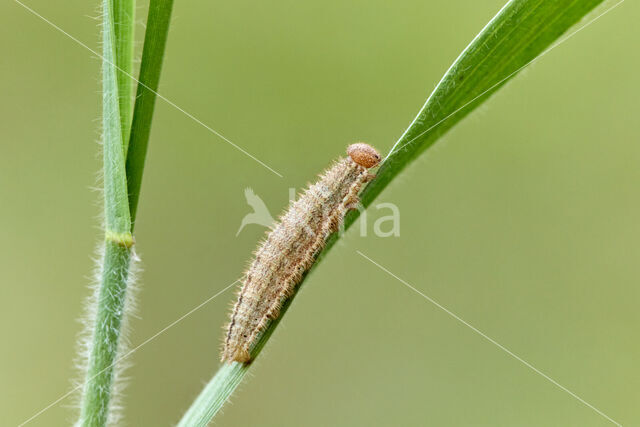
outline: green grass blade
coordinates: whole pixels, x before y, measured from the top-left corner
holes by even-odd
[[[114,13],[111,0],[103,0],[103,59],[102,63],[103,95],[103,145],[105,244],[100,267],[101,271],[94,322],[89,327],[91,331],[91,341],[87,350],[87,362],[79,422],[79,426],[105,426],[109,419],[109,409],[113,400],[114,382],[117,376],[115,364],[120,344],[120,337],[124,316],[132,245],[130,212],[129,211],[119,103],[116,61],[116,42],[114,28]]]
[[[372,182],[366,187],[361,196],[362,205],[368,206],[393,179],[422,152],[433,144],[448,130],[483,102],[546,49],[573,25],[603,0],[513,0],[508,2],[465,49],[445,74],[414,120],[392,149]],[[251,365],[224,364],[206,386],[179,423],[179,427],[206,426],[217,413],[246,374]],[[291,303],[290,298],[283,307],[280,317],[270,324],[251,351],[253,358],[257,356],[277,326]],[[347,229],[358,217],[358,211],[352,211],[344,221]],[[325,255],[340,236],[333,234],[321,256]],[[312,270],[318,267],[318,260]]]
[[[224,363],[205,387],[181,419],[177,427],[206,427],[213,418],[242,381],[251,366],[236,362]],[[267,342],[282,318],[282,316],[291,304],[292,299],[291,297],[282,308],[281,315],[269,325],[263,334],[259,338],[257,342],[251,350],[252,357],[256,358]]]
[[[140,72],[135,104],[126,160],[126,167],[128,183],[129,203],[132,221],[135,222],[142,178],[156,98],[156,92],[158,88],[160,76],[172,10],[173,0],[151,0],[149,9]]]
[[[133,70],[134,49],[135,0],[113,0],[114,22],[115,50],[115,63],[117,67],[117,76],[119,99],[119,108],[123,147],[123,152],[126,153],[129,136],[129,131],[131,122],[133,102],[133,83],[131,77]]]
[[[566,1],[544,0],[515,0],[508,3],[487,25],[462,53],[448,70],[410,126],[397,142],[377,174],[377,178],[366,189],[362,196],[363,205],[368,206],[394,177],[453,126],[483,102],[546,49],[568,29],[603,0],[576,0]]]

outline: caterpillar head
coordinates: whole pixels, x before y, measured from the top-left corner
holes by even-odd
[[[350,145],[347,149],[347,153],[352,160],[359,165],[367,169],[372,168],[378,165],[381,161],[381,157],[377,150],[371,146],[365,143],[356,143]]]

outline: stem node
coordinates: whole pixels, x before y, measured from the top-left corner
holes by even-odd
[[[120,246],[127,248],[131,248],[135,242],[134,238],[130,232],[121,232],[123,233],[116,232],[109,230],[105,230],[105,242],[112,242]]]

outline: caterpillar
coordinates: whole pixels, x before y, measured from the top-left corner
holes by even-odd
[[[367,171],[380,163],[381,157],[373,147],[364,143],[354,143],[347,148],[347,157],[338,160],[320,176],[316,183],[308,187],[280,218],[255,253],[255,257],[243,277],[243,282],[228,325],[222,352],[222,361],[246,363],[251,361],[250,349],[270,320],[278,318],[283,302],[294,294],[303,275],[313,264],[317,253],[324,247],[327,237],[338,230],[348,210],[355,209],[359,201],[358,194],[363,185],[375,177]]]

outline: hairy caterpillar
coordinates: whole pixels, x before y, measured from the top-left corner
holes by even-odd
[[[319,180],[304,191],[297,201],[292,203],[255,253],[255,257],[244,276],[243,284],[232,312],[222,352],[222,361],[250,362],[251,347],[270,319],[274,319],[279,316],[282,303],[293,294],[304,273],[313,265],[315,255],[324,247],[326,238],[338,229],[347,211],[356,207],[358,200],[358,194],[363,185],[373,177],[367,170],[378,165],[381,159],[379,153],[372,147],[363,143],[355,143],[347,148],[348,157],[340,159],[320,176]]]

